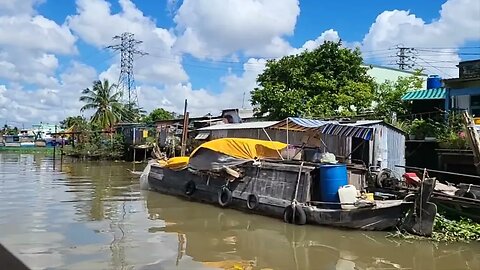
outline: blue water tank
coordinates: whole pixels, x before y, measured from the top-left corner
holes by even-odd
[[[339,202],[338,190],[340,187],[348,184],[347,171],[345,164],[321,164],[320,167],[320,196],[322,201],[327,202]]]
[[[430,75],[427,79],[427,89],[432,89],[441,88],[443,87],[442,82],[442,78],[440,76],[436,75]]]

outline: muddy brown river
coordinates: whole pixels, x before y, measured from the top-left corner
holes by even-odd
[[[286,224],[279,220],[193,202],[153,192],[140,190],[138,178],[128,172],[133,168],[131,163],[117,162],[103,162],[55,161],[55,169],[51,156],[32,154],[0,153],[0,242],[33,269],[279,269],[291,270],[304,269],[348,270],[385,269],[480,269],[480,243],[435,243],[428,241],[412,241],[388,238],[386,232],[366,232],[342,230],[313,226],[298,226]],[[137,164],[137,171],[142,166]]]

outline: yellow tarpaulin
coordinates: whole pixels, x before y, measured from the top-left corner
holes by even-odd
[[[199,149],[204,148],[212,150],[227,155],[237,158],[244,159],[252,159],[257,158],[261,159],[270,158],[280,158],[279,151],[287,147],[287,144],[279,142],[273,141],[268,141],[252,139],[242,138],[222,138],[203,143],[203,144],[198,147],[191,153],[190,157],[192,157]]]
[[[193,151],[189,157],[177,157],[171,158],[166,161],[160,161],[159,163],[162,167],[174,170],[181,170],[187,167],[190,158],[194,156],[199,149],[204,148],[212,150],[233,157],[241,159],[249,160],[257,158],[260,159],[266,159],[268,158],[273,159],[280,158],[280,150],[285,149],[288,145],[280,142],[241,138],[222,138],[203,143]]]
[[[182,170],[187,167],[189,161],[189,157],[185,157],[181,156],[183,157],[175,157],[171,158],[166,161],[160,161],[159,163],[161,167],[166,168],[173,170]]]

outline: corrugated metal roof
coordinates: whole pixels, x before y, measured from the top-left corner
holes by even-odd
[[[326,124],[322,129],[322,133],[326,134],[335,135],[346,137],[351,137],[360,138],[364,140],[371,140],[373,139],[372,135],[374,130],[373,128],[359,126],[358,124],[357,126],[338,124]]]
[[[272,126],[271,127],[271,128],[287,130],[295,131],[299,131],[316,130],[325,125],[329,123],[338,123],[335,121],[327,121],[312,119],[301,118],[295,117],[290,117],[283,120]]]
[[[446,97],[446,89],[444,88],[435,88],[437,89],[432,89],[418,90],[408,91],[402,98],[402,100],[422,100],[441,99],[445,99]]]
[[[358,121],[350,123],[341,123],[339,124],[354,126],[371,126],[379,124],[381,124],[388,127],[388,128],[393,129],[403,134],[407,134],[404,131],[391,124],[388,123],[382,120],[358,120]]]
[[[244,129],[256,129],[267,128],[272,126],[278,123],[278,121],[262,121],[258,122],[248,122],[244,123],[226,124],[220,124],[202,128],[198,129],[200,131],[204,131],[223,130]]]
[[[207,132],[202,132],[198,134],[197,134],[195,138],[197,140],[204,140],[208,138],[210,134]]]

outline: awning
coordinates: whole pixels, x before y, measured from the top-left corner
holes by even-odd
[[[373,134],[374,128],[354,126],[337,124],[328,124],[323,127],[322,132],[324,134],[335,135],[347,137],[352,137],[359,138],[365,140],[373,140]]]
[[[424,100],[441,99],[445,99],[446,97],[447,92],[445,88],[437,88],[435,89],[418,90],[408,91],[402,98],[402,100],[406,101],[407,100]]]
[[[326,121],[311,119],[293,117],[289,117],[281,121],[276,124],[271,126],[270,128],[277,129],[287,130],[292,131],[302,131],[300,132],[311,130],[318,130],[323,126],[328,123],[331,123],[331,121]]]
[[[204,140],[208,138],[210,134],[207,132],[202,132],[198,134],[197,134],[195,138],[197,140]]]

